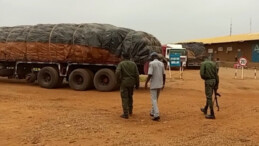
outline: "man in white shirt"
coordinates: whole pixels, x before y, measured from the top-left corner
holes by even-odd
[[[152,119],[152,120],[157,121],[160,119],[158,105],[158,99],[160,92],[160,90],[164,88],[165,82],[165,73],[164,64],[160,61],[158,59],[158,54],[155,52],[154,52],[150,54],[150,56],[152,60],[149,64],[148,75],[148,77],[145,83],[145,87],[147,90],[147,85],[150,80],[151,80],[150,85],[150,91],[152,104],[152,108],[150,114],[150,116],[154,117]]]

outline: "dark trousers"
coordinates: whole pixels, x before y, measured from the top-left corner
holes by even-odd
[[[122,87],[121,85],[120,90],[122,102],[123,113],[126,115],[131,114],[132,114],[133,106],[133,93],[134,87]]]
[[[208,106],[210,108],[211,114],[215,115],[214,114],[213,107],[213,102],[212,98],[214,90],[216,84],[216,80],[215,79],[211,79],[209,80],[205,80],[205,88],[206,100],[206,104],[204,108],[206,113],[207,113]]]

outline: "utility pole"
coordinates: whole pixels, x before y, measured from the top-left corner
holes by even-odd
[[[250,16],[250,33],[252,33],[252,18]]]
[[[232,36],[232,19],[231,17],[230,24],[230,36]]]

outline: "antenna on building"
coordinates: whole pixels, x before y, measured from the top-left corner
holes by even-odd
[[[252,33],[252,18],[250,16],[250,33]]]
[[[232,36],[232,19],[231,17],[230,24],[230,36]]]

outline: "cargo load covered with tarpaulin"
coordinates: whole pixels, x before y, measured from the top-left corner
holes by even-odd
[[[148,59],[149,54],[154,51],[160,53],[161,51],[161,44],[155,37],[147,33],[119,27],[107,24],[98,24],[95,23],[91,24],[42,24],[30,26],[0,27],[0,60],[11,61],[29,61],[52,62],[67,62],[92,63],[117,64],[120,60],[121,53],[128,53],[133,61],[134,61],[138,64],[144,64]]]
[[[182,48],[186,48],[188,53],[188,58],[192,59],[196,59],[203,60],[204,56],[206,56],[206,50],[203,43],[191,42],[189,43],[179,43],[184,47]]]
[[[195,67],[200,67],[201,63],[202,63],[204,58],[206,55],[206,50],[203,43],[195,42],[190,42],[186,43],[178,43],[181,44],[183,48],[186,48],[187,52],[187,66],[188,68]]]

